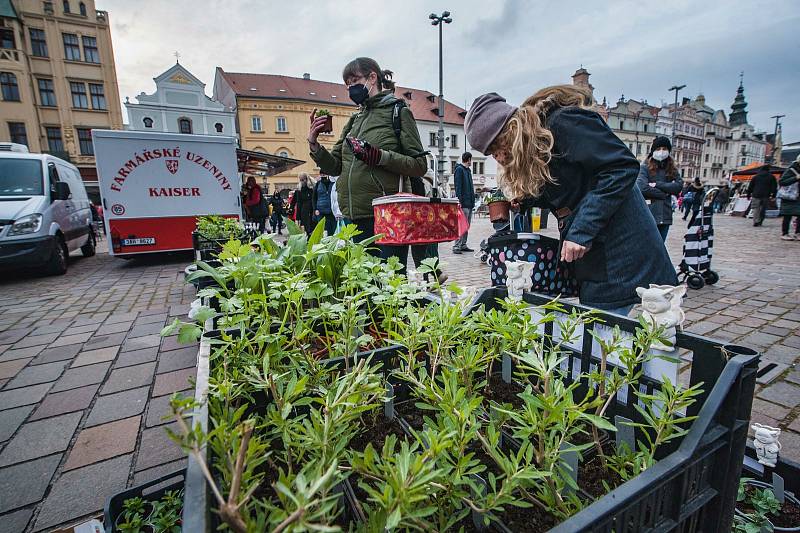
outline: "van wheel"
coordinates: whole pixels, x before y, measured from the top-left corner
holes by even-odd
[[[87,240],[86,244],[81,247],[81,251],[84,257],[93,257],[96,253],[96,238],[92,229],[90,228],[89,232],[89,236]]]
[[[54,247],[53,252],[49,261],[45,268],[45,272],[50,275],[62,275],[66,273],[67,269],[67,260],[68,254],[66,246],[62,238],[58,236]]]

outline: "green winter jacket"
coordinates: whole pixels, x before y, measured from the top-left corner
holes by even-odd
[[[323,173],[339,177],[336,188],[339,206],[345,218],[354,219],[373,217],[372,201],[379,197],[399,192],[401,176],[410,177],[422,177],[427,171],[427,162],[414,117],[406,106],[401,109],[401,130],[399,142],[393,128],[392,115],[396,98],[387,90],[368,99],[346,124],[340,138],[329,152],[322,144],[311,156]],[[379,165],[372,168],[355,158],[352,151],[345,141],[346,136],[359,138],[380,149],[382,153]]]

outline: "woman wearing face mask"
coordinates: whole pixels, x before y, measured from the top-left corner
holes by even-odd
[[[682,187],[682,178],[670,155],[671,143],[667,137],[660,136],[655,138],[651,148],[649,157],[640,167],[637,184],[648,204],[663,241],[665,241],[670,227],[673,221],[672,196],[680,194]]]
[[[475,99],[466,117],[465,128],[469,145],[487,155],[492,155],[501,166],[498,180],[507,197],[513,200],[532,198],[535,205],[548,208],[558,217],[561,240],[560,260],[575,263],[575,274],[581,283],[579,295],[581,303],[625,316],[639,299],[635,288],[658,284],[677,285],[677,277],[655,223],[636,184],[640,164],[624,143],[618,139],[598,114],[588,109],[594,103],[589,92],[570,84],[542,89],[515,108],[494,92]]]
[[[362,233],[358,238],[363,239],[374,236],[374,216],[372,200],[399,192],[401,177],[422,177],[427,169],[427,162],[414,117],[408,107],[399,107],[401,132],[398,137],[394,129],[393,116],[398,100],[392,93],[394,86],[390,71],[382,70],[374,59],[361,57],[349,62],[343,70],[343,80],[348,89],[351,100],[360,107],[344,126],[341,137],[330,151],[316,141],[325,126],[325,117],[315,118],[312,112],[308,139],[311,155],[323,173],[340,176],[337,182],[338,203],[345,223],[356,225]],[[409,246],[380,246],[381,257],[397,256],[405,266]]]

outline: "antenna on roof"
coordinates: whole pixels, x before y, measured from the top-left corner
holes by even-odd
[[[180,63],[179,62],[179,59],[180,55],[178,51],[176,51],[172,54],[176,57],[176,64]]]

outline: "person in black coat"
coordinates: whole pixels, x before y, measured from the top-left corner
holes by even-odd
[[[674,161],[670,154],[671,150],[671,143],[668,137],[658,136],[653,143],[648,158],[641,166],[637,180],[637,184],[643,195],[655,220],[663,241],[665,241],[670,227],[673,222],[672,196],[680,194],[682,187],[682,179],[680,173],[675,166]]]
[[[587,108],[592,104],[592,96],[587,90],[571,85],[543,88],[516,109],[495,93],[484,95],[475,100],[466,118],[465,128],[469,145],[483,153],[494,156],[501,167],[498,179],[508,198],[516,200],[531,196],[540,207],[548,207],[558,217],[561,240],[560,260],[575,263],[575,273],[580,283],[579,297],[582,304],[626,315],[639,300],[636,289],[650,284],[677,285],[677,276],[652,216],[636,183],[640,165],[628,148],[610,129],[601,116]]]
[[[753,227],[761,226],[765,217],[765,213],[771,198],[774,198],[777,192],[777,181],[774,176],[770,173],[770,165],[764,165],[760,169],[751,179],[748,191],[748,197],[751,201],[751,209],[753,216]]]
[[[278,235],[281,235],[281,231],[283,224],[283,217],[285,216],[284,203],[279,191],[275,190],[273,195],[270,197],[269,204],[271,208],[270,225],[271,223],[272,233],[276,233],[276,229]]]
[[[292,199],[292,203],[290,208],[293,212],[296,208],[296,220],[305,230],[309,236],[314,229],[313,218],[314,205],[313,198],[313,191],[310,185],[310,179],[307,173],[301,173],[299,176],[300,184],[300,188],[295,191]]]

